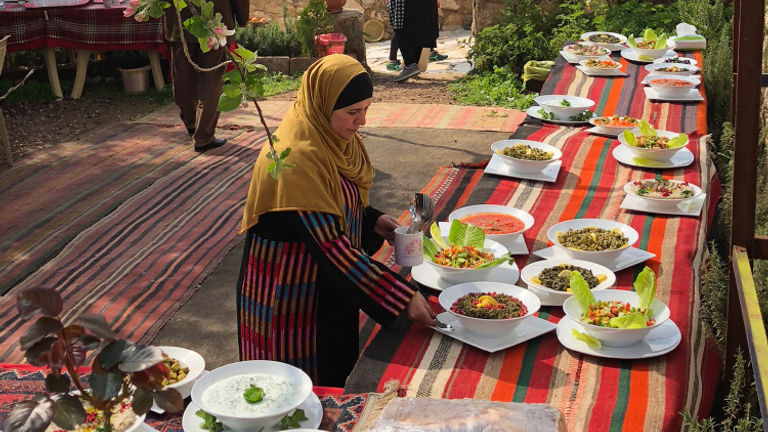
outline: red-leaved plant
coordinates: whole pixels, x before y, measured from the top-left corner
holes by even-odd
[[[162,380],[170,374],[168,368],[162,364],[162,351],[157,347],[137,345],[127,340],[118,338],[102,316],[85,314],[75,319],[73,323],[65,325],[60,318],[64,304],[59,293],[46,287],[23,290],[17,297],[17,307],[23,320],[39,317],[20,339],[21,348],[30,364],[37,366],[46,366],[50,371],[44,380],[49,393],[36,395],[34,399],[17,403],[2,424],[4,432],[43,432],[52,422],[64,429],[73,429],[87,420],[84,403],[103,412],[102,430],[112,432],[111,417],[113,408],[125,401],[130,401],[132,409],[139,416],[149,411],[154,401],[161,408],[173,413],[183,410],[183,399],[175,389],[163,389]],[[90,375],[85,383],[79,372],[88,358],[93,358]]]

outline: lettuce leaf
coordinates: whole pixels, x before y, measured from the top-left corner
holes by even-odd
[[[654,59],[652,56],[648,55],[640,55],[639,57],[638,55],[638,60],[643,61],[653,61]]]
[[[428,259],[435,263],[436,256],[440,249],[439,250],[434,241],[430,238],[423,234],[423,238],[422,245],[423,252],[423,256]]]
[[[661,49],[666,47],[666,45],[668,37],[666,33],[663,33],[657,37],[655,47],[657,49]]]
[[[491,261],[485,263],[474,268],[486,268],[495,267],[509,261],[510,264],[514,263],[514,259],[509,253],[505,253],[505,254]]]
[[[646,316],[639,312],[633,312],[630,314],[618,317],[615,317],[610,320],[610,325],[616,328],[631,329],[642,328],[646,327]]]
[[[580,340],[584,342],[591,348],[597,350],[601,349],[602,345],[599,340],[587,334],[588,333],[581,332],[575,329],[570,329],[572,330],[572,334],[575,339]]]
[[[463,223],[457,219],[454,219],[451,225],[448,240],[456,246],[473,246],[477,248],[483,248],[485,239],[485,234],[482,228],[469,224]]]
[[[645,158],[639,157],[633,157],[633,163],[638,166],[654,168],[664,168],[669,167],[661,162]]]
[[[683,147],[688,141],[688,137],[686,134],[682,133],[671,139],[667,142],[667,148],[671,149]]]
[[[441,250],[449,248],[449,244],[448,246],[443,239],[439,226],[437,222],[433,222],[430,228],[430,233],[433,239],[431,240],[438,249]]]
[[[635,280],[633,284],[633,287],[639,298],[638,308],[646,308],[646,316],[652,316],[651,305],[655,296],[656,288],[656,278],[653,270],[646,266],[640,273]]]
[[[626,129],[623,132],[623,136],[627,144],[634,147],[635,146],[637,141],[635,135],[630,130]]]
[[[657,135],[657,133],[655,129],[645,120],[641,119],[638,124],[638,128],[642,136],[648,137],[652,137]]]
[[[572,271],[569,282],[572,293],[584,310],[588,309],[590,305],[596,303],[593,293],[591,292],[587,283],[578,271]]]
[[[655,32],[652,28],[647,28],[644,30],[643,37],[644,41],[648,42],[650,41],[657,40],[657,36]]]
[[[636,48],[637,46],[635,40],[635,38],[633,34],[630,34],[627,39],[627,44],[631,47]]]

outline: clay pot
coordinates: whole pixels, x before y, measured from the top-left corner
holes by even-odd
[[[343,6],[346,4],[346,0],[325,0],[327,5],[327,10],[332,13],[339,12],[343,10]]]

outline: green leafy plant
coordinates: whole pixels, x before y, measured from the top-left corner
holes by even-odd
[[[287,26],[284,30],[275,22],[273,21],[265,25],[259,25],[251,24],[245,27],[237,28],[235,32],[235,39],[239,45],[257,53],[261,56],[283,56],[296,57],[300,55],[302,49],[295,30],[292,26]]]
[[[659,31],[670,33],[681,20],[676,3],[668,4],[651,2],[639,0],[629,0],[620,2],[612,2],[603,15],[596,16],[594,20],[597,30],[616,32],[624,35],[635,34],[641,34],[645,28],[653,28]]]
[[[296,27],[296,31],[304,54],[313,57],[317,57],[318,53],[315,43],[315,36],[321,34],[329,33],[333,31],[333,17],[327,10],[327,6],[324,0],[310,0],[300,13],[295,23]]]
[[[183,401],[176,389],[163,389],[162,379],[169,377],[169,370],[162,362],[162,353],[159,348],[134,344],[127,340],[118,338],[102,316],[94,315],[80,315],[72,324],[66,325],[62,322],[63,302],[58,292],[47,287],[23,290],[17,297],[17,308],[22,319],[27,320],[38,317],[20,338],[20,345],[27,361],[34,366],[46,366],[50,371],[45,380],[47,394],[39,394],[34,399],[17,403],[3,422],[3,430],[7,432],[42,432],[53,422],[65,429],[73,429],[86,420],[86,405],[104,412],[102,427],[105,432],[112,431],[111,419],[112,410],[126,401],[130,401],[132,410],[139,416],[148,412],[154,402],[171,413],[183,410]],[[85,363],[90,351],[94,352],[88,388],[78,371]]]
[[[534,104],[534,94],[524,91],[522,83],[518,74],[512,72],[510,66],[503,66],[488,72],[478,72],[469,74],[465,77],[449,84],[448,89],[453,92],[458,103],[465,105],[476,105],[526,109]]]

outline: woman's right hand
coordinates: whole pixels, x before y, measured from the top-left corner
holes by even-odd
[[[432,309],[427,301],[421,293],[417,292],[406,306],[406,311],[408,318],[416,322],[418,322],[427,326],[434,326],[435,324],[436,313]]]

